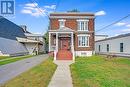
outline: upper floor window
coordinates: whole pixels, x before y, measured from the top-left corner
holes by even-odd
[[[61,19],[60,18],[59,23],[60,28],[63,27],[65,27],[65,21],[67,20]]]
[[[77,20],[78,22],[78,31],[88,31],[88,21],[90,20]]]
[[[85,35],[78,35],[78,46],[81,47],[88,47],[89,45],[89,36]]]

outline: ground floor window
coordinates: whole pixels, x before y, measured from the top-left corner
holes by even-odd
[[[82,36],[78,36],[78,46],[81,47],[88,47],[89,45],[89,36],[84,36],[86,35]]]
[[[98,47],[99,53],[101,49],[100,50],[101,46],[99,45]]]
[[[120,43],[120,52],[123,52],[123,43]]]
[[[109,52],[109,44],[107,44],[107,52]]]

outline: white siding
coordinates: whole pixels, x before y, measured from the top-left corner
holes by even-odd
[[[28,53],[28,52],[24,45],[23,44],[18,42],[19,41],[9,39],[3,38],[0,37],[0,50],[3,55],[23,55]]]
[[[128,37],[123,37],[114,39],[108,40],[97,42],[95,44],[95,49],[96,53],[100,53],[105,54],[110,53],[114,53],[122,56],[126,54],[128,55],[126,56],[130,56],[130,36],[126,36]],[[124,44],[123,51],[124,52],[120,52],[120,43],[123,43]],[[109,52],[107,52],[107,44],[109,44]],[[99,51],[99,44],[100,46],[100,52]]]

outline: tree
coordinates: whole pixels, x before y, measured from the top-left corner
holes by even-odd
[[[44,35],[45,43],[46,44],[48,45],[49,43],[49,35],[47,31]]]
[[[66,12],[81,12],[77,9],[73,9],[69,11]]]

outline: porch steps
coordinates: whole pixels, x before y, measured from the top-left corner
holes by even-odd
[[[57,60],[72,60],[72,55],[71,51],[65,50],[60,50],[59,52],[58,50],[57,56]]]

